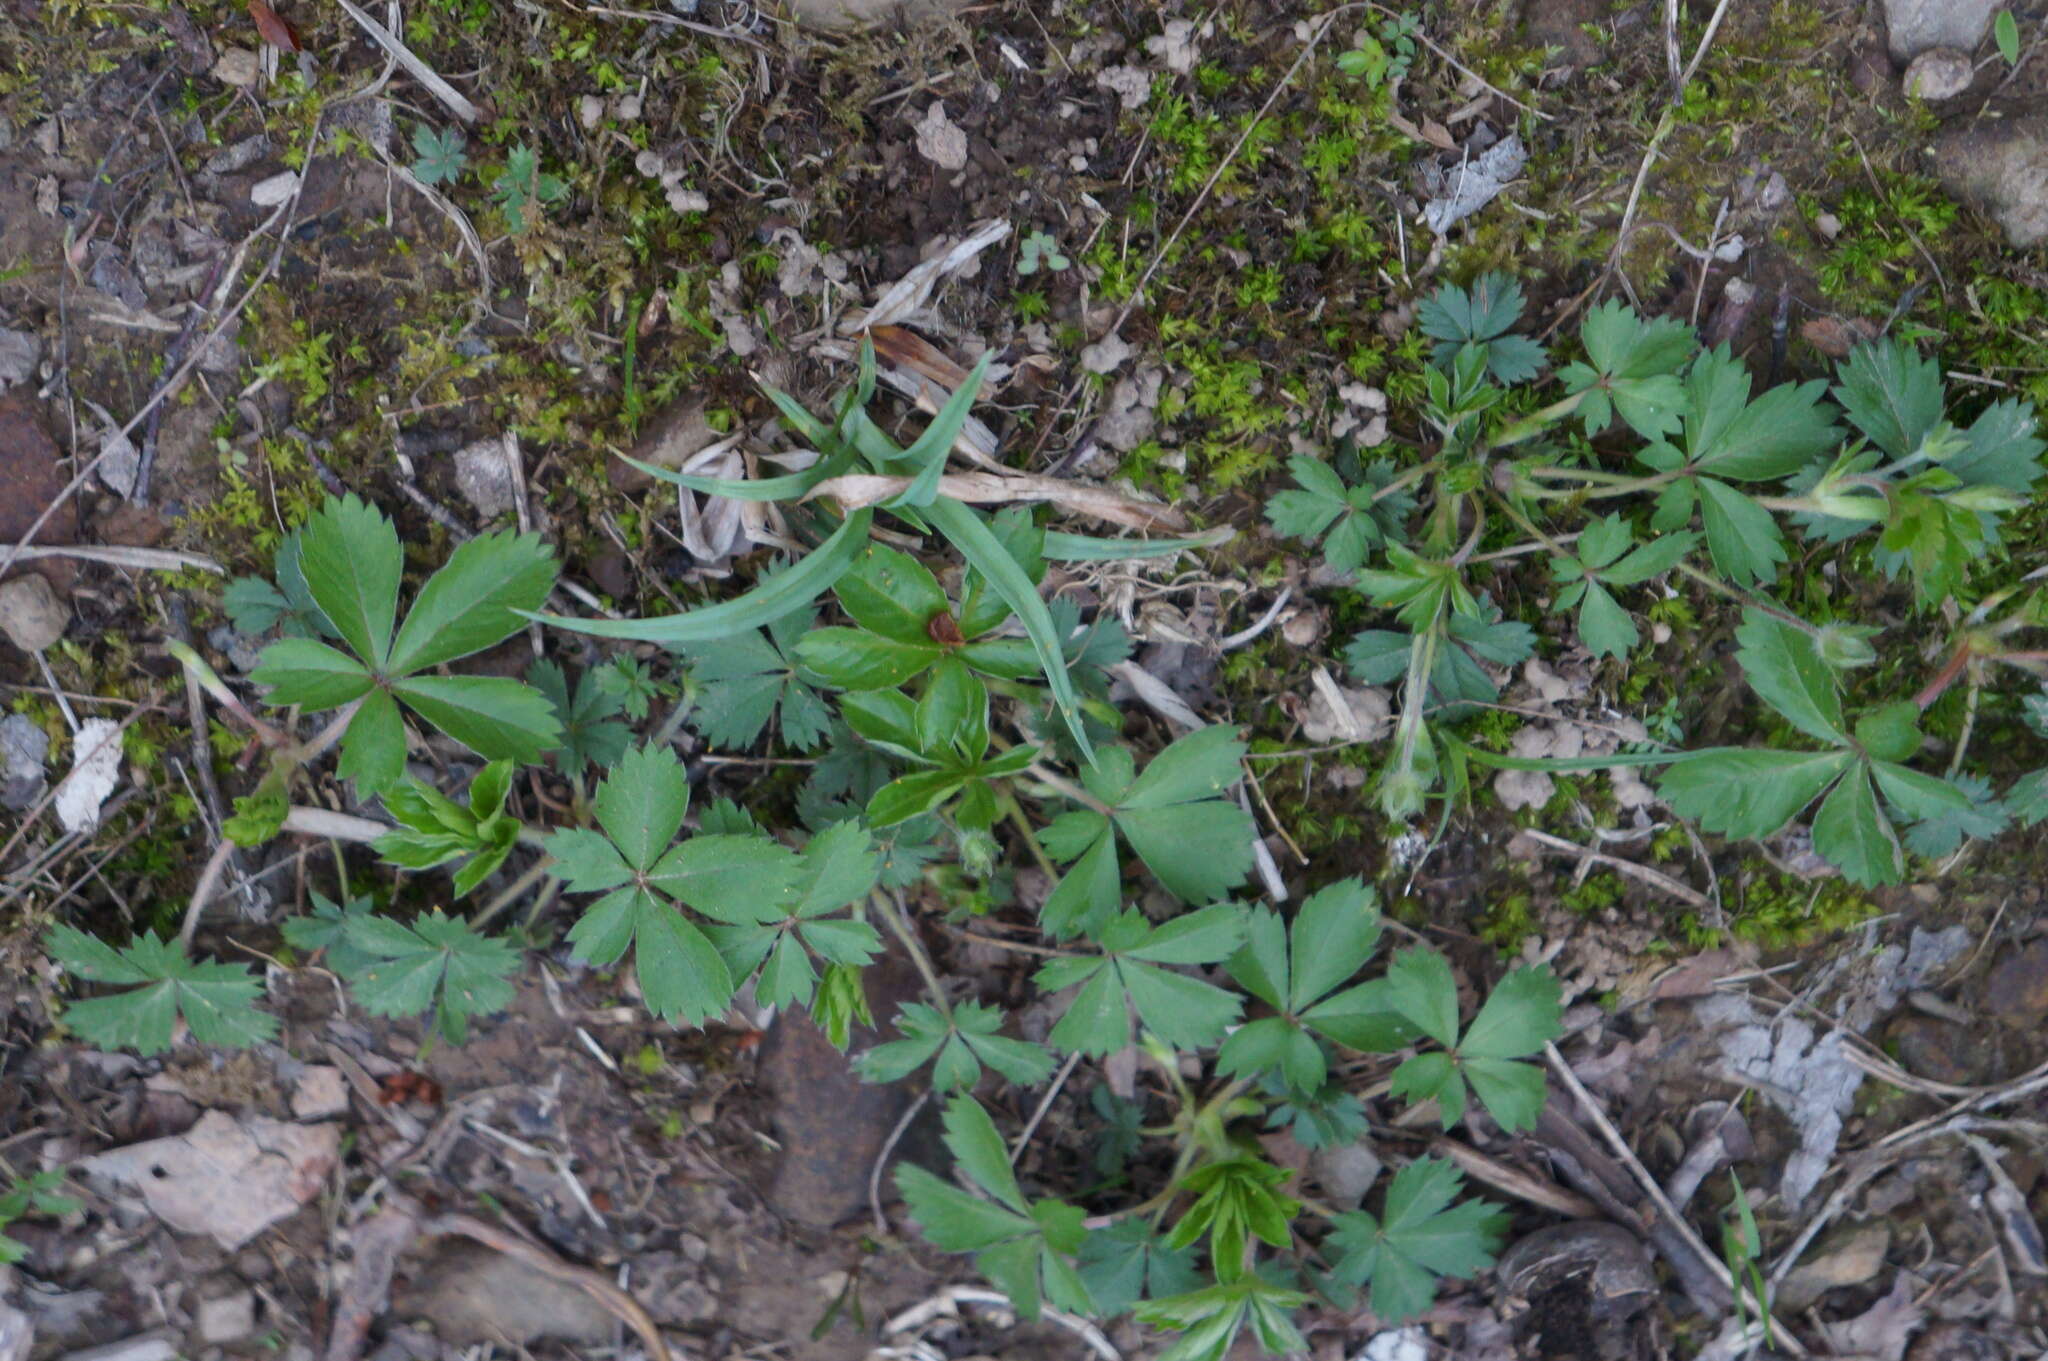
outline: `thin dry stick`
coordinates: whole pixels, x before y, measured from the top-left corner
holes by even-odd
[[[882,1208],[881,1191],[882,1174],[897,1144],[931,1096],[931,1090],[926,1088],[904,1112],[886,1138],[871,1168],[868,1187],[868,1194],[874,1228],[878,1237],[887,1238],[890,1229]]]
[[[1650,1173],[1564,1059],[1553,1043],[1545,1042],[1544,1053],[1553,1072],[1574,1097],[1606,1143],[1629,1170],[1662,1215],[1714,1277],[1739,1300],[1745,1292],[1744,1286],[1738,1282],[1722,1259],[1709,1248],[1689,1222],[1671,1202],[1658,1181]],[[1771,1333],[1793,1356],[1808,1356],[1808,1350],[1769,1314],[1768,1301],[1752,1298],[1751,1303]]]
[[[1520,835],[1546,848],[1577,857],[1582,860],[1609,866],[1675,897],[1697,909],[1706,910],[1712,906],[1711,901],[1704,895],[1668,875],[1639,863],[1584,847],[1565,839],[1533,829],[1523,829]]]
[[[1021,1131],[1010,1152],[1009,1161],[1014,1165],[1028,1144],[1036,1129],[1046,1116],[1054,1100],[1078,1063],[1081,1054],[1077,1051],[1069,1054]]]

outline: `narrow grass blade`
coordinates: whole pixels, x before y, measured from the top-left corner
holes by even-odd
[[[985,353],[920,436],[904,453],[903,460],[917,469],[910,484],[892,503],[910,507],[928,507],[937,494],[937,487],[952,448],[981,389],[987,369],[995,354],[992,350]]]
[[[672,615],[638,620],[581,619],[547,615],[528,615],[545,624],[588,635],[674,646],[715,641],[739,631],[760,627],[812,603],[833,586],[866,545],[873,509],[865,508],[852,513],[824,543],[766,584],[736,599]]]
[[[1085,733],[1079,701],[1069,676],[1054,621],[1029,576],[976,514],[959,501],[941,495],[924,512],[927,518],[962,554],[969,566],[982,575],[1016,614],[1033,646],[1050,689],[1084,759],[1093,764],[1092,748]]]

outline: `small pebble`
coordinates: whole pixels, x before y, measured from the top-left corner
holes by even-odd
[[[40,575],[28,574],[0,584],[0,632],[23,651],[38,652],[62,638],[69,621],[69,610],[46,581]]]
[[[237,47],[225,50],[216,61],[211,74],[224,84],[240,88],[254,87],[260,75],[261,64],[258,54],[251,50]]]
[[[1938,48],[1923,53],[1912,61],[1903,78],[1903,88],[1909,96],[1932,102],[1950,99],[1965,92],[1973,81],[1975,67],[1968,54],[1952,49]]]

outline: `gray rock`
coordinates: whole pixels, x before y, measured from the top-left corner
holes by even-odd
[[[454,454],[457,488],[483,518],[493,519],[512,510],[516,504],[512,465],[501,435],[472,442]]]
[[[219,625],[210,630],[207,636],[208,643],[227,657],[236,671],[246,673],[258,665],[264,644],[262,639],[252,637],[226,625]]]
[[[45,786],[45,766],[49,745],[48,735],[25,715],[12,715],[0,721],[0,806],[10,811],[24,811],[40,797]]]
[[[62,1361],[173,1361],[180,1353],[171,1333],[158,1330],[101,1346],[79,1350],[66,1354]]]
[[[1933,159],[1946,190],[1977,207],[2000,225],[2012,247],[2026,250],[2048,239],[2048,116],[2036,115],[2004,122],[1972,124],[1946,133],[1937,140]]]
[[[1907,95],[1931,102],[1936,102],[1956,97],[1969,89],[1975,74],[1974,64],[1966,52],[1949,48],[1935,48],[1921,54],[1909,65],[1903,80],[1903,89]]]
[[[1316,1150],[1310,1155],[1309,1166],[1332,1203],[1346,1209],[1357,1207],[1380,1175],[1383,1163],[1367,1143],[1361,1141]]]
[[[1994,15],[2007,0],[1884,0],[1889,51],[1894,61],[1902,65],[1933,48],[1974,49],[1988,32]]]
[[[210,1345],[220,1345],[250,1336],[255,1330],[255,1298],[252,1291],[244,1289],[221,1297],[201,1300],[196,1308],[196,1323],[200,1341]]]
[[[440,1338],[459,1347],[485,1343],[523,1345],[545,1338],[590,1345],[610,1339],[615,1317],[586,1292],[569,1283],[552,1278],[517,1260],[467,1242],[449,1240],[393,1297],[393,1311],[401,1318],[429,1321]]]
[[[39,337],[29,331],[0,330],[0,390],[35,378],[41,355],[41,343]]]
[[[27,652],[37,652],[60,640],[69,622],[69,611],[46,580],[38,575],[28,574],[0,584],[0,630],[16,646]]]
[[[14,1274],[11,1267],[0,1265],[0,1361],[26,1361],[34,1342],[35,1332],[33,1321],[26,1313],[6,1302],[11,1290]]]

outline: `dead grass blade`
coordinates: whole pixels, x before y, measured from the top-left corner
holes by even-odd
[[[938,481],[938,494],[971,504],[1050,503],[1068,512],[1143,531],[1181,531],[1188,525],[1184,517],[1171,507],[1130,497],[1107,489],[1031,475],[998,476],[986,473],[944,474]],[[877,505],[903,492],[913,480],[909,477],[873,474],[847,474],[819,483],[802,498],[831,497],[848,510]]]

